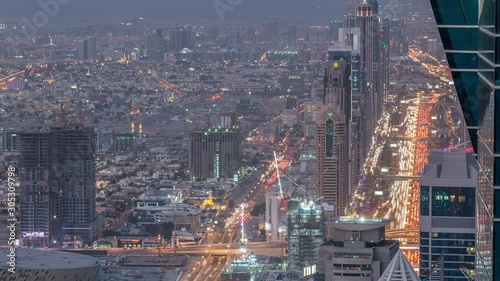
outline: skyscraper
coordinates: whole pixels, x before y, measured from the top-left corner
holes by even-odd
[[[93,129],[84,127],[80,125],[67,125],[62,127],[53,127],[48,130],[39,129],[31,131],[22,132],[20,138],[21,147],[20,166],[21,192],[20,204],[21,222],[21,243],[25,245],[50,246],[59,243],[66,235],[73,239],[80,239],[86,243],[90,243],[96,238],[95,227],[95,177]]]
[[[147,56],[156,61],[163,61],[164,59],[165,47],[165,41],[162,35],[162,33],[161,29],[157,29],[155,33],[153,34],[148,35],[146,39],[147,43],[146,48],[147,46]]]
[[[308,266],[316,266],[319,258],[319,249],[324,240],[323,234],[324,222],[324,205],[317,205],[314,201],[289,200],[289,210],[287,214],[287,227],[288,249],[288,269],[303,272],[304,268]]]
[[[91,36],[81,41],[80,58],[83,60],[92,60],[97,58],[97,41],[95,36]]]
[[[475,197],[477,182],[477,163],[473,154],[461,148],[461,150],[449,151],[443,150],[431,151],[428,164],[425,165],[420,184],[420,275],[428,280],[441,275],[445,280],[463,280],[463,274],[458,269],[464,267],[470,270],[475,270],[475,228],[476,220],[475,216],[476,206]]]
[[[208,178],[222,178],[231,179],[237,173],[240,166],[240,136],[238,126],[233,126],[230,128],[223,128],[199,129],[192,131],[190,134],[191,143],[190,148],[190,172],[192,180],[205,180]]]
[[[195,35],[193,31],[189,29],[185,28],[181,28],[183,29],[179,29],[171,31],[170,36],[170,49],[174,51],[180,51],[185,48],[189,49],[193,49],[195,46]]]
[[[369,145],[374,131],[375,118],[376,114],[375,107],[376,102],[375,98],[374,75],[374,68],[375,64],[374,59],[374,14],[372,5],[365,1],[362,4],[358,6],[356,21],[356,26],[360,28],[361,35],[360,36],[360,68],[366,72],[365,79],[366,84],[361,86],[362,99],[361,100],[364,114],[363,118],[364,138],[365,145]]]
[[[495,39],[499,32],[500,25],[496,12],[499,4],[494,1],[458,1],[453,3],[437,0],[431,0],[431,3],[462,109],[472,144],[477,155],[479,169],[476,199],[476,217],[477,221],[476,230],[476,280],[496,280],[500,278],[500,211],[500,170],[500,143],[499,116],[500,88],[497,82],[500,78],[500,72],[497,64],[499,60],[497,50],[500,46],[500,42]]]
[[[318,114],[316,122],[316,173],[317,181],[316,192],[318,197],[323,197],[324,201],[335,207],[335,215],[340,216],[344,214],[349,191],[348,182],[348,145],[346,115],[344,111],[346,104],[346,91],[348,88],[345,77],[346,73],[346,61],[329,61],[327,66],[325,78],[325,89],[324,104]]]

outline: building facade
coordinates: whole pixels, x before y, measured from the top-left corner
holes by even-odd
[[[446,280],[464,280],[464,276],[460,270],[463,266],[469,270],[475,270],[475,228],[476,220],[475,216],[476,208],[475,196],[477,183],[477,164],[473,154],[464,150],[450,151],[445,150],[431,151],[429,163],[425,165],[420,184],[420,271],[421,277],[442,277]],[[434,269],[430,272],[434,263]]]
[[[385,227],[392,221],[381,219],[347,218],[335,218],[324,223],[327,228],[333,228],[333,237],[326,243],[320,247],[319,256],[318,273],[323,276],[325,281],[343,280],[344,281],[378,281],[382,274],[389,265],[393,258],[399,250],[399,241],[394,240],[385,240]]]
[[[93,129],[84,127],[80,125],[67,125],[63,127],[53,127],[47,130],[37,130],[22,132],[20,136],[20,171],[21,189],[20,203],[21,225],[21,241],[22,245],[44,246],[48,247],[59,243],[66,237],[73,239],[78,239],[87,243],[92,242],[96,236],[95,193],[95,175]]]
[[[476,199],[476,216],[477,220],[476,229],[476,280],[497,280],[500,276],[500,211],[500,192],[500,157],[500,131],[496,116],[499,109],[500,86],[498,84],[500,73],[498,64],[500,58],[496,50],[500,47],[500,43],[497,38],[500,25],[496,12],[500,5],[496,1],[458,1],[453,3],[439,0],[430,0],[433,10],[462,109],[472,144],[477,155],[479,169]]]
[[[216,128],[195,130],[190,133],[190,172],[192,180],[205,180],[209,178],[224,178],[228,179],[233,178],[240,168],[240,133],[238,125],[230,128]]]
[[[343,215],[346,207],[349,192],[348,173],[348,149],[347,126],[345,111],[346,103],[346,91],[348,88],[345,82],[346,68],[346,61],[329,61],[328,64],[325,77],[325,91],[324,104],[318,114],[316,122],[316,179],[317,177],[316,193],[318,197],[323,197],[323,200],[329,204],[335,206],[335,216]]]
[[[288,257],[288,270],[303,272],[304,268],[318,264],[318,256],[319,249],[324,240],[323,232],[325,219],[324,218],[323,207],[310,200],[290,200],[288,207],[287,220]]]

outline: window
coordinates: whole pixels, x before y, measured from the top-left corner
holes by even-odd
[[[475,217],[475,188],[450,187],[432,187],[432,216],[445,216],[468,217]]]
[[[429,187],[427,186],[422,186],[421,188],[420,213],[423,216],[429,216]]]

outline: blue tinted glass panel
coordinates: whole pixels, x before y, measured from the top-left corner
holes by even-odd
[[[494,185],[496,186],[500,186],[500,157],[496,157],[494,160],[494,172],[495,170],[494,177]],[[497,191],[500,192],[500,190],[495,190],[495,203],[499,205],[497,206],[500,206],[500,200],[496,201],[497,197],[496,195]],[[495,217],[500,218],[500,216],[495,215]],[[496,208],[499,209],[500,209],[500,208]],[[496,215],[496,210],[495,213]]]
[[[500,218],[500,191],[495,189],[494,192],[494,194],[495,206],[499,206],[494,208],[494,214],[495,218]],[[497,165],[497,161],[495,161],[495,173],[496,175],[500,167]],[[497,159],[498,158],[494,159],[497,160]],[[496,178],[495,179],[496,181]],[[496,186],[496,183],[495,184]]]
[[[453,71],[452,74],[459,99],[467,126],[478,126],[478,118],[477,103],[477,99],[475,99],[476,91],[478,84],[478,78],[477,73],[473,72],[457,72]]]
[[[478,144],[477,141],[477,129],[468,129],[469,134],[475,153],[477,153]]]
[[[475,54],[467,54],[451,53],[447,53],[446,55],[449,63],[450,68],[455,69],[477,69],[477,55]]]
[[[441,25],[445,24],[446,25],[462,25],[466,24],[466,19],[462,7],[459,0],[437,0],[435,1],[431,1],[432,6],[435,16],[437,23]]]
[[[474,40],[473,35],[468,28],[439,28],[439,30],[445,50],[476,50],[476,46],[474,44]]]
[[[475,188],[449,187],[433,187],[432,192],[432,216],[446,216],[469,217],[475,217]]]
[[[500,90],[495,90],[494,112],[496,119],[495,117],[494,123],[495,121],[494,130],[494,153],[500,154],[500,120],[497,119],[500,118]]]
[[[497,270],[500,269],[500,222],[494,222],[493,231],[493,251],[494,255],[493,259],[494,265],[493,263],[493,268]]]

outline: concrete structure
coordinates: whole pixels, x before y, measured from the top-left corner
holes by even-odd
[[[399,250],[394,257],[391,262],[387,267],[382,275],[378,281],[420,281],[420,279],[415,272],[412,267],[410,263],[406,258],[401,250]]]
[[[16,251],[16,273],[14,274],[8,271],[9,268],[7,255],[10,253],[8,249],[0,249],[0,280],[8,281],[27,280],[63,280],[86,281],[95,281],[100,280],[100,263],[98,259],[88,256],[79,254],[56,251],[48,251],[18,248]]]
[[[49,129],[38,129],[21,133],[20,140],[21,145],[20,154],[20,192],[21,240],[22,245],[46,246],[48,247],[61,242],[65,236],[82,239],[86,243],[91,243],[96,236],[95,229],[95,174],[93,129],[84,127],[80,125],[66,125],[62,127],[53,127]]]
[[[216,128],[195,130],[190,133],[191,144],[190,147],[190,172],[192,180],[205,180],[208,178],[222,178],[231,179],[237,172],[240,166],[240,134],[238,125],[230,128]]]
[[[399,250],[399,241],[395,241],[385,240],[385,227],[392,221],[381,219],[347,218],[336,218],[325,223],[325,227],[333,229],[333,236],[331,240],[320,247],[319,254],[318,273],[325,277],[325,281],[341,280],[344,281],[377,281],[389,265],[393,258]]]
[[[420,273],[423,278],[428,276],[433,263],[438,262],[439,266],[436,266],[431,275],[436,278],[441,276],[446,280],[463,280],[464,276],[459,270],[462,266],[470,270],[475,270],[475,260],[476,193],[478,169],[475,157],[472,152],[468,152],[464,149],[452,151],[443,150],[431,151],[428,164],[425,165],[423,174],[420,181],[420,268]],[[441,257],[443,253],[442,260],[438,261]]]
[[[113,133],[112,139],[112,143],[113,151],[122,153],[134,151],[135,147],[136,139],[136,135],[132,133]]]

